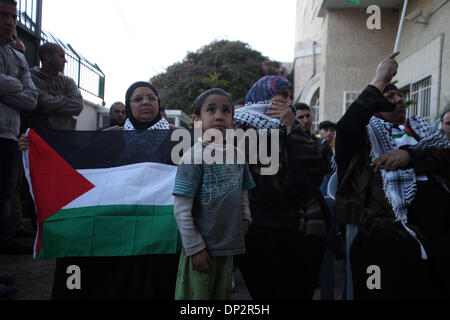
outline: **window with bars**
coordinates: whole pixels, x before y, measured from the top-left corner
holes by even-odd
[[[320,97],[320,89],[321,88],[317,89],[312,98],[310,103],[310,107],[312,112],[313,121],[312,122],[312,131],[314,132],[318,132],[319,128],[319,117]]]
[[[400,87],[400,92],[401,92],[405,101],[407,105],[406,114],[407,117],[411,115],[410,113],[414,110],[415,103],[411,99],[411,97],[410,84],[409,84],[405,86],[401,88]]]
[[[344,99],[343,114],[344,114],[352,103],[356,100],[360,93],[360,91],[344,91]]]
[[[410,100],[411,102],[411,97],[410,86],[409,84],[405,86],[401,88],[400,87],[400,91],[403,95],[404,100],[408,103]]]
[[[413,100],[413,104],[410,104],[407,110],[407,116],[418,115],[422,117],[426,121],[430,122],[431,118],[431,76],[412,84],[408,93],[408,96],[405,96],[405,101]]]

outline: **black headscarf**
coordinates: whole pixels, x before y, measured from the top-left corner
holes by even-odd
[[[135,129],[140,130],[145,130],[152,126],[158,122],[162,119],[160,112],[161,105],[158,93],[154,86],[147,82],[140,81],[131,85],[128,89],[126,93],[125,102],[126,116],[131,122]],[[142,122],[135,119],[132,113],[130,102],[131,97],[133,93],[136,89],[142,87],[147,87],[153,90],[153,91],[158,98],[158,106],[159,108],[156,117],[152,121],[148,122]]]

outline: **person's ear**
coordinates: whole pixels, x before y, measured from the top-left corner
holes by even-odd
[[[43,63],[48,63],[51,59],[51,54],[47,52],[48,53],[44,54],[42,63],[45,64]]]
[[[201,118],[197,115],[194,114],[193,116],[193,120],[194,122],[201,121]]]

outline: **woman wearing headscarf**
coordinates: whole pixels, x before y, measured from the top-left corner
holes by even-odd
[[[174,296],[178,260],[178,256],[173,254],[103,257],[74,257],[57,259],[52,297],[54,299],[163,299],[172,300]],[[149,147],[150,142],[156,149],[161,144],[170,141],[170,132],[151,136],[159,141],[149,141],[145,130],[169,129],[169,123],[160,115],[160,102],[157,90],[148,82],[137,82],[130,86],[126,93],[126,112],[127,118],[123,128],[124,132],[123,140],[117,142],[118,147],[123,151],[117,162],[123,161],[126,157],[136,155],[136,149],[145,152]],[[66,284],[68,277],[67,268],[72,265],[79,266],[81,273],[81,290],[69,290]],[[170,160],[170,152],[162,152],[171,148],[158,149],[158,157]],[[165,135],[169,135],[168,141]]]
[[[159,96],[155,87],[151,83],[141,81],[135,83],[130,86],[126,93],[126,114],[127,118],[124,125],[124,130],[144,130],[165,129],[169,129],[169,124],[166,119],[161,116],[161,106]]]
[[[262,130],[266,129],[270,131],[276,129],[280,130],[280,143],[279,147],[280,167],[276,175],[261,175],[261,164],[250,164],[250,169],[257,187],[249,191],[250,207],[252,218],[246,241],[246,255],[241,256],[237,263],[253,299],[311,299],[319,274],[325,243],[326,225],[320,209],[306,214],[301,212],[304,206],[320,193],[319,187],[327,166],[322,160],[314,142],[301,128],[295,117],[292,107],[292,87],[287,79],[277,76],[266,76],[258,81],[247,94],[245,107],[235,110],[235,128]]]

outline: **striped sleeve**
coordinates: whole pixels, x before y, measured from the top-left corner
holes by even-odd
[[[243,184],[242,189],[244,190],[248,190],[253,189],[256,185],[254,181],[248,166],[248,164],[245,164],[244,168],[243,177]]]
[[[178,165],[174,188],[173,195],[179,195],[194,198],[201,186],[203,172],[202,168],[202,164],[186,164],[182,162]]]

